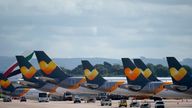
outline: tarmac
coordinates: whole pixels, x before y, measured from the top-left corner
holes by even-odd
[[[27,102],[21,102],[18,100],[12,100],[12,102],[3,102],[1,99],[0,104],[0,108],[118,108],[118,102],[120,101],[114,100],[112,102],[112,106],[102,106],[100,105],[100,101],[96,101],[96,103],[86,103],[83,101],[80,103],[78,103],[74,104],[73,101],[57,101],[43,102],[39,103],[38,101],[31,100],[27,100]],[[192,99],[188,100],[164,100],[165,106],[165,108],[192,108]],[[154,104],[155,105],[153,100],[137,100],[141,103],[147,102],[151,104],[151,108],[154,108]],[[127,100],[128,104],[128,108],[129,108],[129,103],[130,105],[131,100]]]

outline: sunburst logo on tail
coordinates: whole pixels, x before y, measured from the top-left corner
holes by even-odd
[[[23,65],[20,69],[22,73],[25,77],[29,79],[33,77],[37,70],[32,66],[28,69],[28,68],[24,66]]]
[[[95,69],[90,72],[90,70],[89,69],[85,69],[84,72],[85,76],[90,80],[94,80],[98,74],[97,70]]]
[[[171,69],[170,67],[170,73],[173,78],[177,81],[180,81],[182,78],[183,80],[183,78],[187,73],[186,69],[183,67],[178,70],[172,67]]]
[[[40,64],[40,69],[41,67],[42,71],[48,75],[52,73],[53,71],[57,66],[52,60],[51,62],[47,63],[44,61],[42,61],[38,64]]]
[[[150,77],[152,73],[149,68],[145,69],[144,72],[141,68],[140,71],[141,73],[142,71],[142,75],[143,74],[145,78],[149,78]]]
[[[0,80],[0,83],[1,87],[6,88],[12,83],[8,80]]]
[[[136,67],[133,71],[129,68],[126,68],[125,67],[124,72],[126,76],[127,77],[131,80],[135,80],[140,74],[140,70],[137,68]]]

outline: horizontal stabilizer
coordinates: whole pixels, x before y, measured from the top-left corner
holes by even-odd
[[[83,87],[85,87],[91,89],[96,89],[100,86],[96,84],[84,83],[80,85]]]
[[[59,82],[57,80],[53,78],[46,77],[40,76],[42,77],[34,77],[37,79],[41,80],[45,82],[49,82],[57,84]]]
[[[181,91],[182,92],[188,90],[188,87],[186,86],[184,86],[171,84],[169,85],[164,85],[165,88],[171,90]]]
[[[25,86],[30,86],[34,88],[35,87],[39,87],[39,85],[38,84],[27,81],[23,80],[19,80],[18,83]]]
[[[124,84],[120,86],[120,88],[125,89],[130,89],[134,91],[139,91],[141,88],[141,86],[137,85]]]
[[[138,85],[129,85],[128,83],[128,88],[133,91],[138,91],[142,89],[142,86]]]

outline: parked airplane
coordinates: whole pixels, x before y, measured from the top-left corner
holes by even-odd
[[[133,60],[135,64],[140,70],[143,74],[145,77],[145,78],[150,80],[150,82],[157,82],[162,84],[159,86],[155,86],[155,83],[154,85],[156,89],[154,92],[155,95],[153,96],[156,97],[171,98],[190,98],[192,97],[182,93],[178,93],[174,91],[165,89],[164,86],[170,84],[172,84],[172,82],[164,81],[164,82],[156,78],[151,70],[145,65],[141,59],[135,59]]]
[[[148,88],[148,87],[152,87],[148,85],[152,84],[148,82],[150,82],[150,80],[146,79],[144,75],[140,72],[139,68],[136,67],[129,58],[122,58],[123,65],[124,69],[124,73],[127,79],[128,85],[128,89],[133,91],[137,91],[145,93],[149,93],[153,94],[153,92],[151,92],[151,90],[154,91],[154,88],[151,88],[150,92]]]
[[[165,86],[168,89],[173,90],[175,91],[184,93],[189,94],[191,95],[192,93],[192,73],[186,70],[185,67],[184,67],[177,61],[175,57],[167,57],[168,67],[169,65],[169,70],[173,83],[173,84]]]
[[[45,53],[46,52],[40,51],[35,51],[36,56],[41,70],[43,75],[44,75],[43,77],[39,77],[39,79],[44,80],[51,83],[56,84],[61,87],[67,91],[69,91],[75,94],[78,93],[92,94],[96,94],[100,92],[94,90],[88,89],[80,85],[82,85],[86,81],[84,77],[73,77],[66,74],[61,68],[57,66],[55,62],[48,57]]]
[[[5,76],[4,78],[3,74],[0,74],[0,82],[1,90],[0,90],[2,94],[7,95],[14,97],[19,97],[25,95],[30,89],[30,88],[23,86],[17,86],[17,87],[13,85],[11,81],[9,81]]]
[[[28,86],[32,88],[33,88],[43,91],[52,93],[56,93],[56,89],[58,88],[58,85],[53,84],[44,82],[41,80],[35,78],[36,75],[34,74],[37,74],[37,71],[35,67],[33,66],[32,65],[32,64],[28,62],[26,58],[22,56],[16,56],[17,61],[19,65],[21,73],[22,73],[23,78],[24,79],[19,81],[21,85],[22,84]]]
[[[97,69],[92,66],[89,62],[90,61],[84,60],[82,60],[82,62],[84,73],[87,83],[85,83],[85,86],[91,89],[93,89],[103,92],[114,94],[124,95],[131,96],[135,96],[140,95],[139,93],[135,92],[128,91],[126,88],[125,90],[123,86],[127,86],[124,83],[126,82],[123,80],[116,80],[118,79],[116,76],[116,78],[112,80],[106,80],[110,78],[108,78],[104,79],[98,71]]]
[[[16,60],[12,65],[7,68],[3,73],[4,73],[3,76],[7,78],[14,76],[18,74],[20,74],[20,70],[19,69],[17,70],[13,70],[17,68],[16,67],[18,66],[18,64]],[[26,51],[22,54],[27,60],[31,60],[31,59],[33,56],[34,52],[32,51]]]
[[[135,66],[134,68],[138,68],[139,70],[137,71],[140,71],[142,76],[143,76],[145,77],[143,78],[148,80],[147,84],[146,82],[144,86],[146,87],[143,89],[144,92],[147,91],[150,93],[157,94],[163,91],[165,89],[163,88],[165,84],[170,84],[173,82],[163,82],[156,78],[150,69],[145,65],[141,59],[134,59]],[[127,58],[127,64],[130,64],[130,67],[133,67],[134,65],[129,58],[129,60],[128,60]],[[126,60],[123,61],[126,62]],[[145,89],[147,90],[144,90]]]

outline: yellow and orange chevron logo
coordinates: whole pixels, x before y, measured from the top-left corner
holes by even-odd
[[[20,70],[25,77],[29,79],[33,77],[36,72],[36,69],[32,66],[28,69],[27,67],[23,66],[20,68]]]
[[[1,87],[6,88],[12,83],[8,80],[0,80],[0,83]]]
[[[140,74],[140,70],[137,68],[136,67],[133,71],[129,68],[126,68],[125,67],[124,72],[126,76],[127,77],[131,80],[135,80]]]
[[[150,77],[152,73],[149,68],[145,69],[144,72],[141,68],[140,71],[141,73],[142,71],[142,75],[143,74],[145,78],[149,78]]]
[[[96,69],[93,69],[90,73],[90,70],[89,69],[85,69],[84,71],[84,75],[90,80],[94,80],[99,73],[98,73]]]
[[[58,66],[52,61],[51,61],[48,63],[47,63],[44,61],[40,61],[39,66],[40,64],[40,67],[44,73],[46,73],[48,75],[53,72],[53,70]]]
[[[186,69],[183,67],[178,70],[177,69],[172,67],[171,69],[170,67],[170,73],[173,78],[177,81],[180,81],[182,78],[183,80],[183,78],[187,73]]]

